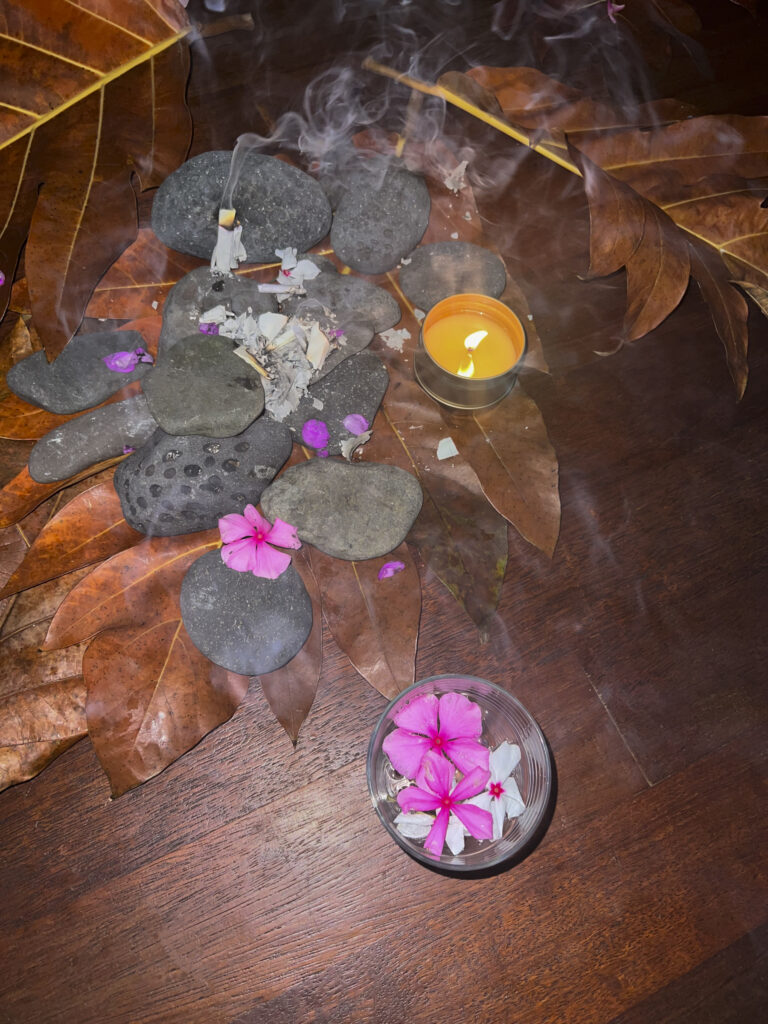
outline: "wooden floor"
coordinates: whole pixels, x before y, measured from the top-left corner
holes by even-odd
[[[551,745],[557,769],[557,804],[541,845],[512,869],[485,879],[450,879],[425,869],[401,853],[378,824],[365,789],[365,755],[369,732],[385,704],[326,636],[321,689],[294,751],[255,686],[234,718],[160,776],[113,803],[89,741],[76,745],[36,779],[0,795],[2,894],[0,914],[0,1021],[4,1024],[384,1024],[480,1021],[484,1024],[748,1024],[762,1020],[768,1006],[768,866],[766,862],[766,598],[768,591],[768,321],[752,312],[749,386],[737,405],[719,341],[693,286],[677,312],[648,338],[603,357],[622,316],[623,276],[585,283],[588,220],[574,179],[534,155],[518,156],[518,173],[501,195],[486,201],[482,210],[533,310],[552,374],[527,374],[524,385],[540,405],[561,465],[562,533],[551,563],[510,530],[510,559],[497,618],[485,646],[442,584],[428,575],[416,677],[447,671],[477,674],[509,687],[537,717]],[[261,37],[233,34],[196,45],[190,95],[196,122],[195,150],[231,145],[239,131],[262,128],[311,74],[312,41],[285,30],[269,59],[259,52],[274,39],[263,25]],[[706,32],[715,79],[687,66],[677,72],[681,92],[753,112],[765,89],[764,60],[747,74],[744,55],[765,50],[765,22],[725,3]],[[477,136],[483,160],[503,159],[506,143]],[[474,139],[475,127],[453,113],[450,131]],[[346,31],[331,27],[335,46],[342,50]],[[275,31],[275,4],[263,5]],[[434,4],[442,18],[457,8]],[[252,69],[247,90],[235,84]]]

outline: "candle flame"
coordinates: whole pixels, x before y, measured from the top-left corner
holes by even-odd
[[[467,360],[460,365],[456,374],[466,377],[470,377],[474,376],[475,369],[472,354],[480,343],[488,335],[488,331],[478,330],[466,336],[464,344],[468,354]]]

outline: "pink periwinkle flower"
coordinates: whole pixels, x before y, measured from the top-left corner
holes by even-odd
[[[387,579],[392,577],[405,569],[405,563],[401,561],[391,561],[384,564],[379,571],[377,575],[378,579],[381,580]]]
[[[625,8],[625,4],[617,4],[610,0],[606,0],[606,5],[608,16],[612,23],[617,24],[616,14]]]
[[[239,572],[249,572],[258,577],[275,580],[290,566],[291,557],[288,553],[276,550],[271,545],[296,549],[301,547],[295,528],[278,518],[272,526],[252,504],[245,506],[243,515],[229,514],[219,519],[218,524],[222,542],[221,557],[227,566]]]
[[[438,857],[442,853],[451,814],[455,815],[473,837],[479,839],[490,839],[493,835],[493,818],[489,811],[464,802],[483,791],[490,777],[490,772],[480,767],[473,768],[453,787],[455,771],[453,765],[434,750],[429,750],[426,754],[414,785],[402,790],[396,798],[403,811],[437,811],[435,821],[424,842],[424,848]]]
[[[305,422],[302,428],[302,440],[309,446],[317,450],[320,457],[327,457],[328,453],[327,449],[329,441],[329,431],[325,422],[315,419],[310,419]]]
[[[369,428],[369,422],[360,414],[354,413],[344,417],[343,424],[346,430],[353,435],[358,436],[366,432]]]
[[[138,347],[133,350],[116,352],[102,358],[108,369],[115,372],[128,373],[133,371],[139,362],[150,363],[154,361],[151,355],[142,347]]]
[[[482,729],[482,717],[480,707],[461,693],[447,693],[438,698],[434,693],[416,697],[393,717],[397,727],[384,739],[383,748],[396,771],[410,779],[415,779],[428,751],[444,755],[464,774],[478,767],[487,772],[489,768],[489,751],[479,740]]]

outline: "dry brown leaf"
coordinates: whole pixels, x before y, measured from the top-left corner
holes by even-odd
[[[384,696],[391,699],[414,682],[415,659],[421,610],[421,588],[418,572],[407,546],[404,542],[385,557],[356,562],[348,562],[333,558],[315,549],[310,551],[310,560],[321,591],[323,615],[337,643],[361,675]],[[389,579],[378,580],[378,572],[386,562],[399,561],[406,567]]]
[[[118,496],[110,480],[84,491],[67,504],[44,528],[32,545],[23,562],[0,592],[0,598],[28,589],[48,580],[102,560],[142,541],[143,535],[131,528],[125,521]]]
[[[0,147],[3,151],[4,174],[0,180],[0,208],[8,213],[0,227],[0,260],[7,279],[0,291],[0,311],[7,306],[18,256],[26,238],[25,262],[33,320],[50,357],[58,354],[77,329],[96,281],[136,234],[137,217],[132,175],[137,174],[143,189],[157,184],[184,159],[191,128],[183,100],[188,66],[186,47],[180,41],[189,29],[182,6],[165,0],[150,0],[138,5],[120,0],[93,0],[93,9],[63,0],[26,0],[23,4],[10,1],[1,61],[4,85],[11,100],[0,113]]]
[[[312,601],[313,621],[309,637],[300,651],[284,667],[257,677],[270,707],[295,746],[300,730],[313,704],[322,668],[322,614],[321,597],[317,582],[304,550],[293,554],[293,563],[300,575]]]
[[[0,491],[0,528],[16,523],[52,495],[117,464],[125,457],[119,456],[87,468],[69,479],[43,484],[33,481],[26,466]]]
[[[114,798],[158,774],[216,727],[231,718],[247,691],[249,679],[218,667],[206,659],[191,642],[179,616],[145,626],[113,630],[100,634],[88,647],[82,666],[87,688],[86,710],[89,733],[97,755],[110,783]]]
[[[147,538],[127,551],[123,551],[97,566],[70,594],[56,612],[43,646],[46,651],[61,648],[86,640],[103,630],[139,626],[171,619],[177,611],[181,582],[189,566],[204,553],[221,545],[218,529],[178,537]]]

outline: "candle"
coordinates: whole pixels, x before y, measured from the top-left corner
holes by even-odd
[[[506,305],[485,295],[475,294],[459,294],[437,303],[430,311],[423,322],[421,333],[422,346],[416,354],[415,369],[417,380],[434,399],[455,408],[479,408],[493,404],[509,392],[516,378],[516,368],[525,350],[525,333],[520,321]]]

